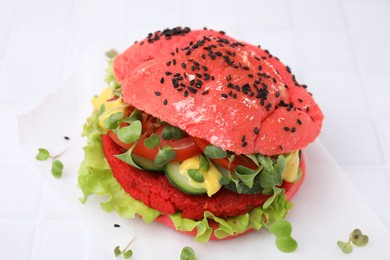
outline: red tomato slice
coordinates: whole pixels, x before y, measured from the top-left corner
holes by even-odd
[[[247,167],[247,168],[256,169],[258,168],[256,164],[251,160],[242,156],[238,155],[237,154],[232,162],[231,162],[226,158],[210,159],[214,162],[218,164],[227,169],[233,170],[235,169],[237,165],[241,165]],[[193,137],[191,137],[192,139],[203,153],[206,147],[211,144],[207,141],[199,138]]]
[[[157,134],[160,138],[160,143],[158,147],[170,146],[172,148],[176,151],[176,157],[171,161],[182,161],[186,159],[190,158],[202,152],[194,142],[191,137],[187,136],[176,140],[164,140],[161,136],[164,126],[160,126],[154,131],[142,136],[133,150],[133,153],[145,158],[153,160],[159,151],[157,147],[152,149],[147,148],[144,144],[144,140],[150,136],[153,133]],[[113,131],[109,131],[108,134],[112,139],[116,143],[120,146],[127,150],[133,146],[133,143],[129,144],[123,143]]]

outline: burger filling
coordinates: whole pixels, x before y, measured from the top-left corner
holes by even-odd
[[[163,172],[173,186],[188,194],[207,194],[210,198],[223,187],[238,193],[249,194],[259,193],[272,194],[275,187],[280,186],[283,181],[294,182],[300,177],[299,168],[299,150],[286,154],[269,157],[260,154],[238,155],[215,146],[204,140],[190,136],[180,129],[124,103],[120,96],[120,88],[107,87],[99,96],[92,100],[95,110],[99,111],[98,123],[101,129],[111,137],[114,142],[126,150],[125,153],[116,155],[116,157],[134,167],[156,174]]]

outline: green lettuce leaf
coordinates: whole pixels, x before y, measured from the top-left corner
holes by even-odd
[[[143,203],[132,198],[129,194],[125,192],[121,186],[113,176],[110,168],[105,158],[101,139],[102,131],[98,125],[98,111],[94,111],[92,115],[88,118],[83,130],[83,136],[87,136],[87,144],[84,148],[84,159],[81,164],[79,170],[78,183],[83,193],[84,197],[79,200],[83,203],[85,203],[90,195],[96,195],[108,198],[101,203],[101,207],[108,212],[115,211],[122,217],[127,218],[133,218],[137,215],[140,215],[145,222],[150,223],[161,214],[160,212],[148,207]]]
[[[271,225],[277,221],[285,218],[292,205],[291,203],[287,201],[284,192],[277,194],[271,204],[266,208],[258,207],[245,214],[238,216],[225,219],[220,218],[207,211],[204,214],[204,218],[200,220],[194,220],[183,218],[181,218],[181,213],[178,213],[169,215],[177,231],[191,231],[196,229],[197,233],[194,239],[198,242],[206,242],[211,238],[212,231],[208,221],[212,220],[218,223],[219,227],[214,232],[214,236],[220,240],[229,236],[241,234],[250,229],[258,230],[266,224]]]

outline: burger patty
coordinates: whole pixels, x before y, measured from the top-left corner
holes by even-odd
[[[268,196],[261,194],[239,194],[223,188],[217,193],[211,197],[204,195],[190,195],[182,192],[171,185],[164,174],[156,172],[149,172],[140,170],[133,167],[115,157],[115,155],[121,154],[125,152],[123,148],[119,146],[107,135],[102,135],[102,141],[106,158],[113,172],[114,176],[126,192],[130,194],[134,199],[141,201],[148,206],[166,214],[172,214],[179,211],[182,212],[182,217],[198,220],[203,218],[205,211],[209,211],[218,217],[224,218],[236,216],[244,214],[256,207],[262,205]],[[291,198],[298,189],[303,180],[303,176],[298,184],[283,183],[283,188],[285,188],[287,199]]]

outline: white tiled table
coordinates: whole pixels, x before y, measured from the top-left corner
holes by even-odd
[[[41,102],[48,94],[56,92],[69,73],[85,59],[83,55],[92,47],[101,45],[115,47],[115,43],[132,42],[145,36],[151,31],[184,24],[193,28],[207,27],[225,31],[232,36],[253,43],[260,44],[292,67],[300,82],[306,83],[322,107],[326,117],[320,140],[344,170],[351,181],[365,198],[386,226],[390,228],[390,18],[390,1],[380,0],[321,0],[235,1],[231,0],[219,1],[200,0],[188,2],[183,0],[147,2],[143,1],[63,0],[0,0],[0,161],[0,259],[81,259],[86,257],[88,235],[82,220],[77,218],[58,197],[55,190],[43,179],[24,154],[18,141],[17,115],[28,111]]]

